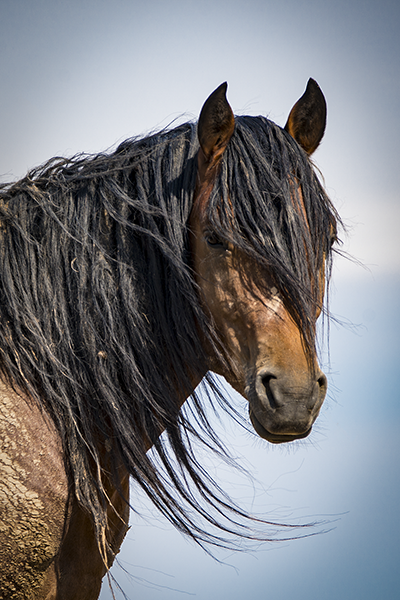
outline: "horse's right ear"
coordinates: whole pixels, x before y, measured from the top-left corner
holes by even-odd
[[[324,134],[326,123],[326,117],[327,111],[325,98],[321,90],[316,81],[310,78],[307,85],[306,91],[293,107],[290,113],[286,124],[285,129],[298,143],[310,156],[316,150]]]
[[[226,98],[227,83],[225,82],[218,87],[208,98],[203,105],[198,122],[198,137],[200,145],[207,167],[216,165],[219,161],[234,131],[234,116],[231,108]]]

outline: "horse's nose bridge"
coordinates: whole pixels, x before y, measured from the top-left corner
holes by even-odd
[[[303,382],[309,379],[309,374],[315,359],[306,352],[304,343],[298,328],[284,311],[280,310],[275,312],[262,327],[255,328],[253,337],[249,342],[252,360],[256,373],[265,371],[275,378],[287,379],[288,385],[292,383],[294,378],[299,381],[303,380],[302,386],[307,385]]]

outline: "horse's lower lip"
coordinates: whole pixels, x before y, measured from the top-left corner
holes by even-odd
[[[254,415],[254,414],[250,409],[250,418],[253,426],[257,434],[271,443],[279,444],[297,440],[302,439],[306,437],[310,434],[312,427],[309,428],[306,432],[299,434],[278,434],[270,433],[258,420]]]

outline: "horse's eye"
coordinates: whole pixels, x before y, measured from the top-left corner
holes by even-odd
[[[219,239],[218,235],[213,232],[207,232],[205,235],[205,239],[208,245],[213,248],[226,248],[226,242],[220,238]]]

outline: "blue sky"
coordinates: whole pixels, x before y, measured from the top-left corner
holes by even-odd
[[[176,533],[136,496],[146,521],[135,519],[119,559],[131,575],[129,579],[117,565],[112,571],[130,598],[169,600],[194,595],[199,600],[214,598],[279,600],[295,594],[298,600],[398,599],[400,477],[398,473],[400,409],[398,382],[399,361],[400,205],[398,188],[400,119],[399,108],[400,5],[397,0],[265,1],[190,0],[148,1],[0,0],[0,180],[11,181],[52,156],[104,150],[125,138],[165,126],[173,120],[195,119],[207,95],[225,79],[229,83],[228,97],[236,114],[264,114],[282,126],[310,76],[318,81],[328,100],[328,125],[324,141],[314,160],[324,175],[326,188],[348,227],[343,247],[367,267],[339,258],[332,282],[331,309],[345,324],[331,326],[330,363],[324,362],[330,385],[329,396],[311,438],[285,448],[272,447],[226,423],[222,435],[235,454],[241,454],[256,479],[256,505],[279,515],[308,516],[341,515],[330,533],[288,543],[263,547],[249,554],[217,555],[225,564],[215,562]],[[250,484],[228,483],[233,476],[221,468],[217,476],[247,503],[254,492]],[[105,585],[100,599],[112,598]],[[236,395],[232,402],[244,402]]]

